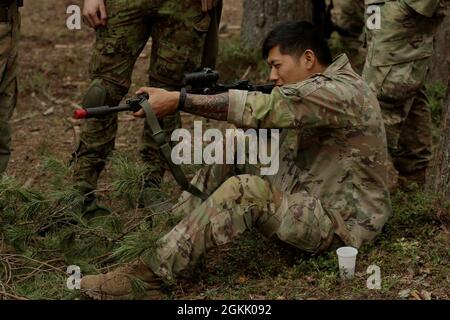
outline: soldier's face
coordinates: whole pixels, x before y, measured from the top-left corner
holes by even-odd
[[[270,76],[270,80],[278,86],[300,82],[308,78],[315,73],[317,60],[311,50],[307,50],[299,57],[281,53],[278,45],[269,51],[267,62],[271,69]]]

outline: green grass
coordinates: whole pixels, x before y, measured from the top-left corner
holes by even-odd
[[[442,83],[434,83],[426,86],[426,93],[428,105],[431,111],[433,123],[438,127],[440,127],[442,115],[442,110],[444,102],[446,95],[446,86]]]

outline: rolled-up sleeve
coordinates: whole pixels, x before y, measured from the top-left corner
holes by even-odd
[[[228,121],[239,127],[252,128],[282,128],[293,127],[295,118],[294,111],[290,106],[290,98],[282,94],[279,88],[275,88],[271,94],[264,94],[260,92],[252,92],[236,90],[229,91],[229,104]]]
[[[318,77],[304,81],[298,84],[274,88],[271,94],[264,94],[260,92],[251,92],[239,90],[229,90],[229,97],[228,121],[241,128],[298,128],[328,126],[336,127],[345,125],[355,117],[352,106],[354,102],[352,93],[348,92],[323,78]]]
[[[232,123],[238,126],[238,127],[242,126],[243,120],[244,111],[247,98],[248,91],[240,90],[229,90],[229,101],[228,118],[228,122]]]

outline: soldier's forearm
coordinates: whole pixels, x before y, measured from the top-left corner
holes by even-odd
[[[192,114],[212,119],[223,121],[227,120],[229,104],[229,97],[228,93],[223,93],[215,95],[200,95],[188,94],[184,106],[183,111]]]

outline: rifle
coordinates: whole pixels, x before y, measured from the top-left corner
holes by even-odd
[[[129,111],[138,112],[141,108],[145,111],[147,123],[152,133],[152,138],[159,147],[162,156],[166,161],[172,174],[182,189],[198,197],[203,200],[207,199],[209,195],[197,188],[188,181],[181,168],[173,163],[171,157],[171,148],[169,144],[166,140],[165,134],[149,103],[149,97],[147,93],[131,99],[127,100],[125,104],[111,107],[107,106],[103,106],[94,108],[80,109],[75,110],[73,118],[80,119],[96,117],[101,117],[123,111]],[[248,80],[241,80],[231,84],[218,84],[219,75],[217,71],[205,67],[202,71],[186,74],[184,78],[183,84],[187,92],[195,94],[202,94],[206,95],[219,93],[234,89],[253,91],[259,91],[265,93],[270,93],[275,85],[252,85]]]
[[[218,84],[219,74],[216,70],[206,68],[201,71],[185,74],[183,82],[183,86],[186,88],[186,92],[191,94],[212,95],[227,92],[230,90],[235,90],[258,91],[263,93],[270,94],[274,87],[272,84],[256,85],[252,84],[247,80],[240,80],[230,84]],[[147,93],[128,100],[124,104],[117,106],[105,106],[90,108],[80,108],[75,110],[73,115],[74,119],[99,118],[112,114],[125,111],[129,111],[136,112],[140,110],[142,102],[149,99]]]

